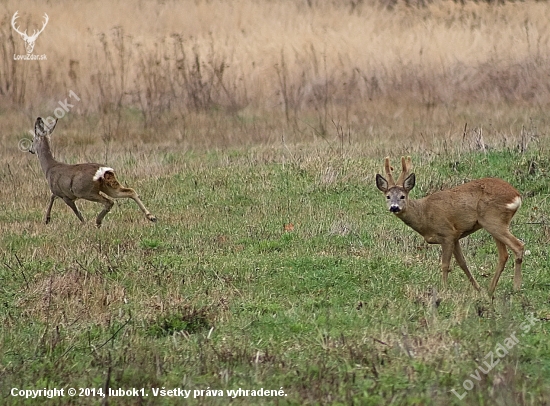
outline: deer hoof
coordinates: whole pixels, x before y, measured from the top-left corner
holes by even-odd
[[[151,221],[153,222],[157,222],[157,218],[153,215],[152,214],[148,214],[146,217]]]

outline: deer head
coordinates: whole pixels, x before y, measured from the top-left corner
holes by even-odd
[[[33,51],[36,39],[46,26],[49,20],[48,16],[45,12],[44,17],[44,22],[42,28],[38,31],[34,30],[31,36],[27,35],[27,30],[21,32],[18,27],[16,27],[15,23],[18,16],[18,11],[16,11],[12,18],[11,23],[13,28],[17,33],[21,35],[26,45],[25,44],[27,54],[31,54]]]
[[[51,123],[47,123],[39,116],[35,123],[35,128],[33,140],[32,144],[28,151],[33,154],[40,154],[41,148],[42,143],[44,142],[44,138],[49,137],[54,130],[57,123],[57,119]]]
[[[388,208],[391,212],[397,214],[405,211],[407,207],[409,192],[415,187],[415,174],[410,172],[412,168],[412,164],[411,157],[401,157],[402,171],[396,183],[394,180],[392,174],[393,168],[390,166],[389,157],[385,157],[385,169],[387,180],[379,174],[376,175],[376,182],[377,188],[385,194]]]

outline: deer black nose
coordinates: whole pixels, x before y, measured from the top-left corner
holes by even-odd
[[[391,211],[389,212],[395,213],[399,212],[401,210],[399,206],[395,205],[391,205],[393,206],[390,206],[389,210]]]

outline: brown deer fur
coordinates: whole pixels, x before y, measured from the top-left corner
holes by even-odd
[[[118,181],[112,168],[96,163],[87,163],[71,165],[55,161],[51,151],[49,137],[57,124],[57,120],[50,126],[44,123],[41,117],[38,117],[35,123],[35,130],[32,147],[29,151],[37,154],[43,171],[50,186],[51,194],[44,221],[49,224],[51,211],[54,201],[60,197],[73,211],[80,221],[85,221],[75,204],[76,199],[83,199],[103,204],[104,208],[96,218],[96,226],[100,227],[103,219],[113,206],[114,202],[111,198],[129,198],[134,200],[149,220],[155,222],[156,218],[145,207],[133,189],[122,187]]]
[[[397,182],[393,182],[392,170],[388,158],[385,159],[385,168],[387,180],[377,173],[376,184],[386,197],[388,209],[407,225],[422,235],[427,243],[442,245],[442,283],[446,286],[450,265],[450,260],[453,255],[475,289],[480,290],[479,286],[467,267],[460,245],[459,240],[482,228],[488,231],[493,237],[497,246],[499,256],[496,271],[488,290],[489,294],[493,296],[497,284],[508,258],[507,246],[515,254],[514,289],[519,290],[521,286],[521,268],[524,249],[524,244],[509,232],[510,221],[521,204],[521,197],[517,190],[504,180],[496,178],[486,178],[472,181],[448,190],[437,192],[418,200],[409,199],[409,193],[415,185],[415,174],[410,172],[412,166],[410,157],[402,158],[402,172]]]

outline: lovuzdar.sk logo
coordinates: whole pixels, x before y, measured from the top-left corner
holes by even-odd
[[[21,36],[25,43],[26,54],[14,54],[14,60],[46,60],[47,58],[45,54],[39,55],[33,54],[35,43],[39,35],[43,32],[45,28],[48,23],[49,19],[48,15],[44,12],[44,19],[42,27],[40,30],[34,30],[32,35],[27,35],[27,29],[23,32],[21,31],[19,26],[16,26],[16,21],[18,17],[18,11],[16,11],[12,18],[11,23],[13,29]]]

